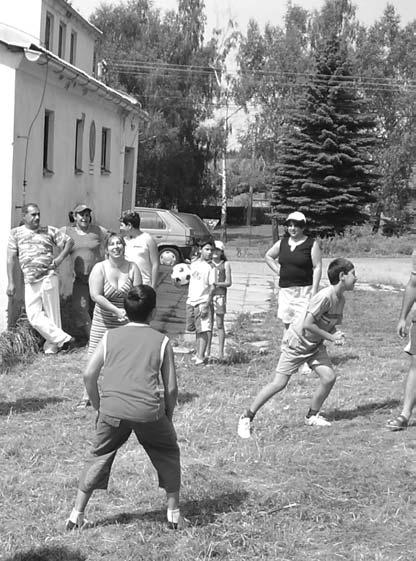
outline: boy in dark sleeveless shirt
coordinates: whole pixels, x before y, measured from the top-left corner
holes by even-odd
[[[74,509],[66,523],[66,529],[85,528],[90,524],[84,519],[84,510],[94,490],[107,488],[112,465],[118,449],[126,442],[133,431],[148,455],[158,474],[159,484],[167,492],[167,518],[169,527],[176,529],[184,525],[179,510],[179,497],[181,473],[180,454],[172,419],[178,393],[173,351],[168,338],[148,325],[154,315],[156,303],[156,293],[151,286],[140,285],[129,291],[123,303],[129,320],[127,325],[107,331],[91,357],[84,375],[84,381],[91,403],[97,411],[96,440],[80,478]],[[98,390],[97,380],[102,371],[101,397]]]

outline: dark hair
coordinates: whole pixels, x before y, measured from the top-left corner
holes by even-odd
[[[210,241],[203,241],[199,240],[198,243],[198,247],[201,249],[207,245],[210,245],[213,249],[214,247],[214,243]]]
[[[124,238],[121,234],[114,232],[110,232],[107,237],[105,241],[105,248],[107,251],[110,240],[115,237],[119,239],[122,243],[124,248],[126,245],[126,243]]]
[[[330,263],[327,270],[327,274],[329,281],[331,285],[336,285],[339,281],[340,273],[348,274],[354,267],[353,263],[349,260],[344,258],[337,258]]]
[[[22,215],[24,215],[28,213],[29,212],[29,208],[32,207],[37,209],[40,210],[38,204],[36,203],[28,203],[23,205],[21,211],[22,209]]]
[[[141,221],[139,213],[135,211],[129,210],[122,213],[121,221],[126,225],[131,224],[132,227],[139,230]]]
[[[131,289],[124,298],[124,306],[129,320],[133,322],[142,322],[146,321],[152,311],[156,306],[156,291],[150,286],[141,284]]]

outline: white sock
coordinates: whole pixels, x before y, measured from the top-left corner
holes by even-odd
[[[177,509],[169,509],[168,507],[167,512],[167,518],[168,522],[176,524],[179,522],[180,512],[179,508]]]
[[[82,512],[78,511],[74,508],[71,513],[69,519],[73,524],[79,524],[77,523],[81,520],[82,521],[84,517],[84,512]]]

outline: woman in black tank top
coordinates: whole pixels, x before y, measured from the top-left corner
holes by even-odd
[[[319,290],[322,268],[322,260],[321,251],[316,240],[303,233],[306,225],[306,219],[303,213],[296,211],[289,214],[286,220],[287,231],[288,235],[281,239],[268,250],[265,256],[266,263],[279,277],[278,316],[282,321],[286,330],[301,314],[306,312],[309,299]]]

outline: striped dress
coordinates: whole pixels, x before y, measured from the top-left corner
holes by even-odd
[[[106,331],[124,325],[128,322],[127,318],[124,322],[119,321],[112,313],[104,309],[97,303],[95,305],[91,328],[88,350],[88,356],[91,356]],[[127,278],[125,282],[121,288],[115,288],[105,277],[104,284],[104,297],[117,307],[123,310],[124,306],[124,298],[132,287],[133,285],[131,278]]]

